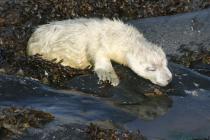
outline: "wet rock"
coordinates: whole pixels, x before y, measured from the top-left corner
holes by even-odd
[[[134,20],[129,22],[129,23],[134,25],[141,31],[142,31],[147,39],[158,44],[162,46],[165,51],[166,51],[167,55],[177,57],[182,54],[181,51],[182,49],[187,48],[192,51],[197,51],[202,48],[208,50],[210,49],[209,33],[210,19],[210,9],[206,9],[208,10],[203,10],[201,11],[184,14],[183,14],[172,16],[159,17],[157,21],[157,18],[151,18],[143,20]],[[196,29],[195,29],[193,20],[194,21],[198,22],[197,23]]]
[[[206,75],[210,77],[210,65],[209,64],[197,63],[198,64],[193,64],[191,67],[192,69],[202,74]]]

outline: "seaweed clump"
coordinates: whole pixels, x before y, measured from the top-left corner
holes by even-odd
[[[26,129],[31,127],[35,128],[39,128],[48,123],[54,119],[53,115],[50,114],[45,112],[32,109],[22,108],[11,107],[7,108],[2,108],[0,111],[0,138],[3,138],[18,135],[22,134]]]
[[[109,140],[147,140],[140,132],[139,130],[137,133],[133,133],[128,131],[119,131],[115,129],[109,129],[101,128],[96,125],[92,124],[90,124],[87,129],[87,131],[86,131],[89,136],[91,140],[106,140],[104,139]]]
[[[24,76],[32,77],[36,79],[39,79],[41,82],[45,84],[49,84],[56,87],[63,87],[64,89],[64,83],[69,80],[69,79],[79,75],[87,74],[93,72],[89,69],[81,70],[76,69],[66,66],[61,65],[61,62],[63,61],[57,62],[56,63],[56,59],[49,61],[42,59],[40,55],[36,55],[34,56],[23,57],[21,58],[13,64],[17,67],[23,71],[24,72]]]
[[[184,48],[180,49],[181,56],[179,57],[172,57],[171,60],[176,63],[181,64],[194,70],[200,73],[205,75],[210,76],[210,50],[204,49],[203,47],[199,47],[199,49],[197,50],[192,50],[182,47]]]
[[[40,0],[23,0],[21,1],[9,1],[4,4],[3,10],[0,9],[0,13],[4,13],[2,18],[0,20],[0,25],[11,24],[21,24],[21,22],[27,22],[27,20],[32,19],[36,23],[40,22],[45,22],[54,19],[58,20],[59,19],[81,17],[105,17],[114,18],[112,17],[119,18],[125,20],[133,19],[138,18],[160,16],[167,15],[171,15],[179,13],[188,12],[206,8],[210,6],[210,2],[207,0],[202,0],[198,1],[192,0],[148,0],[150,1],[142,0],[106,0],[102,1],[86,0],[44,0],[46,1]],[[34,15],[33,17],[30,15]]]

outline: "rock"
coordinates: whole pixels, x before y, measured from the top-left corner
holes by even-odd
[[[169,56],[173,56],[177,57],[181,54],[180,50],[184,49],[182,48],[184,47],[194,51],[198,50],[202,47],[208,50],[210,50],[210,39],[209,41],[210,35],[210,9],[205,9],[207,10],[202,10],[200,11],[183,14],[179,14],[174,16],[167,16],[155,18],[149,18],[142,20],[142,19],[130,21],[128,23],[132,24],[137,27],[140,31],[142,31],[147,39],[160,45],[161,45]]]

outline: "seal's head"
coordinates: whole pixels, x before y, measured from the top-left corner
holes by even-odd
[[[168,68],[167,63],[167,59],[165,54],[162,49],[162,48],[150,43],[148,46],[143,47],[139,47],[139,49],[128,53],[127,55],[128,65],[135,73],[142,77],[151,81],[151,82],[160,86],[165,86],[169,84],[172,79],[172,74]]]

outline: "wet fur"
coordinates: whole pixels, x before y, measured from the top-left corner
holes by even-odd
[[[77,19],[60,21],[54,22],[44,25],[39,26],[32,35],[28,43],[27,51],[29,55],[41,54],[44,59],[51,60],[55,58],[57,59],[57,61],[63,60],[62,65],[68,66],[79,69],[84,69],[90,66],[94,66],[94,70],[97,74],[100,80],[104,81],[106,80],[110,81],[112,85],[116,86],[119,84],[119,80],[113,68],[110,60],[111,60],[129,67],[140,76],[141,76],[151,81],[156,84],[163,86],[167,85],[169,80],[172,77],[170,72],[167,67],[167,60],[165,54],[161,48],[154,44],[146,40],[143,36],[137,29],[130,25],[126,24],[119,20],[101,19],[93,18],[89,19],[83,18],[79,18]],[[154,67],[161,70],[161,72],[157,73],[146,72],[147,67]]]

